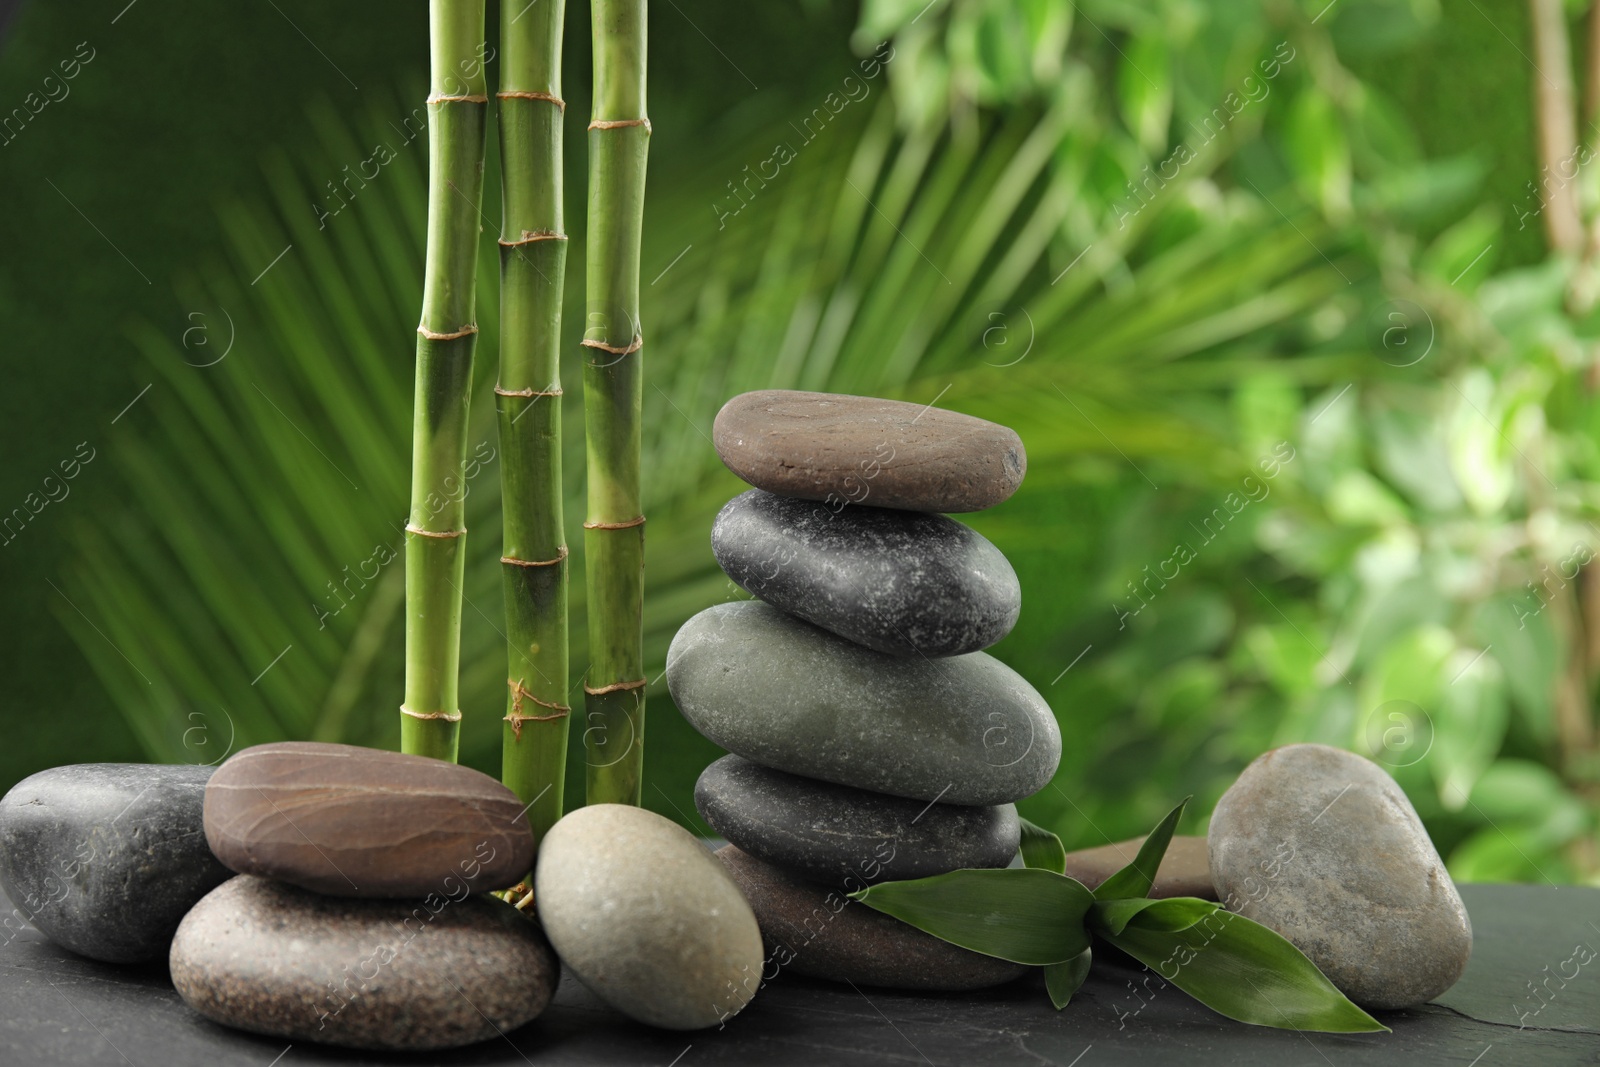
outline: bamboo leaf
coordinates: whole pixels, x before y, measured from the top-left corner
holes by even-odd
[[[1195,898],[1170,898],[1157,900],[1143,897],[1135,897],[1097,902],[1092,906],[1089,917],[1091,929],[1120,935],[1130,925],[1138,929],[1166,932],[1178,932],[1191,928],[1221,908],[1220,904]]]
[[[1279,1028],[1328,1032],[1383,1032],[1388,1029],[1346,998],[1299,949],[1270,929],[1244,917],[1218,909],[1198,923],[1181,931],[1146,929],[1132,921],[1118,934],[1103,928],[1096,931],[1110,943],[1156,971],[1158,975],[1222,1015],[1245,1023]],[[1137,913],[1144,916],[1157,911],[1156,904]]]
[[[1042,966],[1070,961],[1086,951],[1090,942],[1083,920],[1093,898],[1087,888],[1075,880],[1038,868],[964,870],[919,879],[882,883],[851,894],[853,898],[939,938],[983,954],[1028,965]]]
[[[1045,967],[1046,986],[1054,1007],[1058,1010],[1065,1008],[1087,977],[1092,963],[1092,948],[1085,948],[1082,953],[1070,960]]]
[[[1020,819],[1021,831],[1020,853],[1025,867],[1047,870],[1059,874],[1065,874],[1065,850],[1060,839],[1056,834],[1025,819]]]
[[[1096,900],[1114,900],[1120,898],[1146,896],[1152,887],[1162,859],[1169,845],[1177,824],[1187,804],[1192,797],[1188,797],[1173,809],[1146,838],[1133,862],[1116,872],[1095,890]]]

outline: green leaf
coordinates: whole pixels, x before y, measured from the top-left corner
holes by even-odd
[[[1115,873],[1096,889],[1094,895],[1097,900],[1111,900],[1130,897],[1144,897],[1149,893],[1163,857],[1169,845],[1178,821],[1191,797],[1179,803],[1145,839],[1134,861]]]
[[[1090,970],[1092,959],[1092,948],[1086,948],[1079,955],[1065,962],[1050,965],[1044,968],[1047,989],[1056,1010],[1063,1009],[1082,985]]]
[[[1036,868],[976,870],[966,869],[920,879],[882,883],[851,894],[853,898],[946,941],[977,952],[1027,965],[1040,966],[1066,962],[1079,956],[1091,943],[1083,920],[1093,898],[1088,889],[1074,879]]]
[[[1120,933],[1097,932],[1109,942],[1154,970],[1159,976],[1226,1017],[1245,1023],[1279,1028],[1327,1032],[1370,1032],[1388,1029],[1346,998],[1299,949],[1270,929],[1244,917],[1219,909],[1197,924],[1180,931],[1149,929],[1131,921]],[[1146,915],[1158,910],[1153,905],[1137,914]]]
[[[1203,921],[1222,907],[1218,903],[1190,897],[1155,900],[1141,897],[1098,901],[1092,906],[1089,918],[1091,929],[1118,935],[1131,925],[1137,929],[1174,933],[1189,929]]]
[[[1021,831],[1020,853],[1025,867],[1047,870],[1059,874],[1065,874],[1065,849],[1057,835],[1024,818],[1020,819]]]

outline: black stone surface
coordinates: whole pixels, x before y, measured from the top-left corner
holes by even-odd
[[[610,1011],[565,975],[552,1005],[539,1020],[510,1034],[455,1052],[412,1056],[357,1053],[234,1032],[203,1020],[180,1003],[161,966],[115,967],[72,956],[14,920],[0,945],[0,1064],[176,1067],[425,1064],[495,1067],[621,1065],[820,1067],[891,1064],[961,1067],[1127,1067],[1163,1064],[1229,1067],[1364,1067],[1370,1065],[1485,1067],[1570,1067],[1600,1063],[1600,958],[1580,968],[1521,1029],[1513,1008],[1527,996],[1526,983],[1560,967],[1577,943],[1600,949],[1600,890],[1527,886],[1464,886],[1479,945],[1460,984],[1433,1005],[1380,1015],[1393,1033],[1341,1036],[1270,1030],[1229,1022],[1150,977],[1137,966],[1101,961],[1069,1008],[1055,1013],[1037,976],[979,993],[918,994],[856,989],[779,973],[727,1027],[688,1034],[651,1030]],[[14,915],[9,902],[0,901],[0,914]]]
[[[819,781],[764,767],[733,754],[711,763],[700,776],[695,789],[695,806],[713,829],[743,851],[813,881],[853,889],[884,880],[917,878],[963,868],[1005,867],[1017,853],[1021,828],[1014,804],[983,807],[931,804]]]
[[[192,904],[233,874],[212,855],[203,832],[202,810],[211,767],[182,765],[86,764],[51,768],[21,781],[0,802],[0,883],[19,911],[63,946],[98,960],[122,963],[164,958],[175,929]]]
[[[719,564],[735,583],[766,602],[866,647],[898,656],[948,656],[981,650],[1007,636],[1020,612],[1020,584],[1009,562],[993,544],[968,527],[944,516],[864,506],[832,507],[822,502],[782,497],[755,488],[730,500],[717,515],[712,532],[712,549]]]

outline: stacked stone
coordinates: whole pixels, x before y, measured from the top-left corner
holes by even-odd
[[[186,914],[173,939],[169,959],[173,984],[189,1006],[217,1022],[278,1037],[378,1049],[434,1049],[468,1044],[515,1029],[543,1012],[559,978],[559,962],[536,921],[486,892],[518,884],[534,864],[534,842],[517,795],[485,774],[444,761],[344,745],[291,742],[246,748],[218,768],[205,787],[203,830],[211,851],[235,876],[209,893]]]
[[[778,968],[837,981],[926,989],[975,989],[1009,980],[1025,969],[948,944],[847,898],[848,893],[879,881],[918,878],[957,869],[1005,867],[1018,851],[1020,826],[1014,802],[1046,786],[1060,762],[1060,733],[1048,704],[1022,677],[981,650],[1007,635],[1020,613],[1020,584],[1005,557],[983,536],[940,513],[978,511],[1006,500],[1020,484],[1026,467],[1022,442],[1008,428],[950,411],[888,400],[791,391],[763,391],[736,396],[718,413],[713,441],[726,466],[754,487],[729,502],[714,521],[712,550],[727,576],[758,599],[721,604],[696,615],[678,632],[668,653],[667,682],[680,711],[698,731],[731,753],[708,767],[697,784],[696,805],[707,822],[731,843],[718,853],[750,900],[768,947],[767,978]]]

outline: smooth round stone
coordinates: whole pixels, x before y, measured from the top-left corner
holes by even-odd
[[[749,484],[781,495],[823,501],[837,509],[853,504],[931,512],[972,512],[1001,503],[1014,493],[1025,475],[1027,455],[1015,431],[982,419],[926,405],[850,395],[766,389],[732,397],[717,414],[713,428],[713,442],[726,467]]]
[[[755,764],[733,754],[711,763],[696,782],[695,803],[701,815],[719,833],[743,852],[816,881],[855,890],[879,881],[913,879],[958,869],[1005,867],[1019,851],[1020,825],[1014,805],[976,807],[926,803],[805,778]]]
[[[760,931],[753,913],[730,876],[698,839],[664,817],[629,805],[599,804],[571,811],[550,830],[541,843],[535,877],[536,900],[545,929],[562,960],[595,995],[626,1015],[652,1026],[687,1031],[717,1025],[738,1013],[759,989],[763,957]]]
[[[1193,897],[1215,901],[1218,897],[1211,877],[1206,837],[1200,836],[1174,836],[1158,868],[1149,896],[1154,899],[1177,897]],[[1093,889],[1135,860],[1145,838],[1139,837],[1115,843],[1067,853],[1064,873]]]
[[[88,764],[53,768],[25,778],[0,799],[0,883],[13,904],[48,938],[75,953],[106,962],[130,964],[164,956],[181,919],[195,902],[232,875],[208,850],[202,828],[202,805],[211,767],[125,764]]]
[[[1387,773],[1366,758],[1322,744],[1296,744],[1270,751],[1253,761],[1218,802],[1208,830],[1211,873],[1221,900],[1228,908],[1273,928],[1300,948],[1348,997],[1366,1008],[1393,1009],[1421,1004],[1444,992],[1462,975],[1472,947],[1471,923],[1459,894],[1407,796]]]
[[[728,868],[754,909],[768,949],[765,977],[769,980],[783,970],[832,981],[907,989],[956,991],[980,989],[1010,981],[1027,972],[1029,968],[953,945],[836,892],[804,882],[791,874],[728,845],[715,854]]]
[[[716,605],[691,618],[676,634],[667,654],[667,681],[678,708],[694,728],[720,746],[757,763],[807,777],[901,797],[966,805],[1002,805],[1032,794],[1048,783],[1059,763],[1062,739],[1054,716],[1042,697],[1016,672],[983,652],[938,659],[896,657],[869,650],[755,600]]]
[[[512,887],[533,867],[535,846],[518,796],[486,774],[441,760],[353,746],[306,742],[283,742],[242,749],[219,768],[205,790],[205,835],[217,857],[233,871],[276,879],[324,894],[357,897],[421,897],[433,891],[453,896],[463,884],[470,893]]]
[[[945,516],[858,506],[837,511],[820,502],[782,497],[755,488],[731,500],[715,518],[711,544],[718,563],[736,584],[768,603],[869,648],[899,656],[949,656],[980,650],[1007,636],[1017,620],[1021,601],[1020,584],[1010,564],[996,546],[968,527]]]
[[[559,978],[559,963],[535,921],[494,897],[434,894],[410,901],[331,897],[254,876],[238,876],[210,893],[185,917],[173,941],[169,961],[173,984],[188,1006],[217,1023],[276,1037],[368,1049],[421,1050],[463,1046],[507,1033],[540,1015],[550,1000]]]

